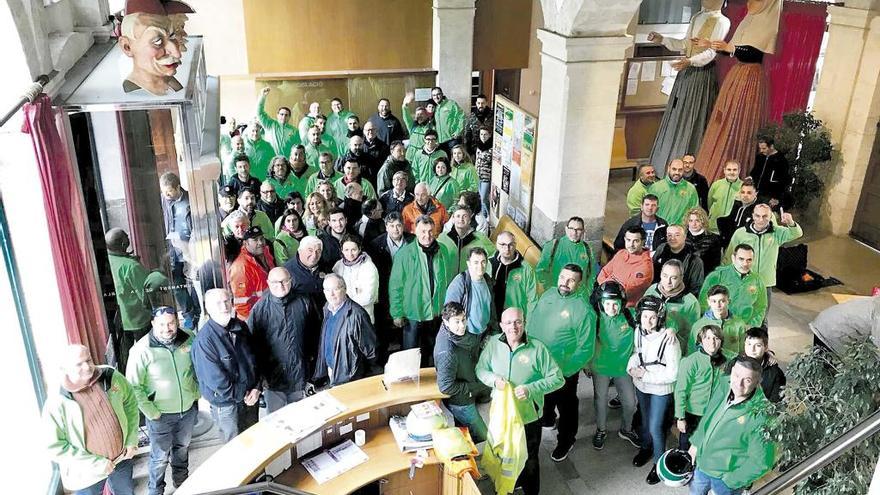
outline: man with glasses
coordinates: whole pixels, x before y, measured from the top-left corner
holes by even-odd
[[[496,308],[496,314],[501,314],[504,308],[515,307],[522,308],[525,315],[528,308],[533,307],[537,300],[536,279],[534,268],[517,252],[516,239],[510,231],[501,231],[496,238],[496,254],[490,258],[491,276],[494,283],[493,289]]]
[[[596,277],[595,260],[591,248],[584,240],[585,224],[583,218],[575,216],[569,219],[566,225],[565,236],[546,242],[542,248],[541,257],[535,269],[538,281],[546,290],[555,286],[563,267],[569,264],[574,264],[580,267],[583,273],[583,284],[587,289],[586,297],[591,291]]]
[[[335,169],[332,155],[329,153],[322,153],[319,157],[319,170],[313,173],[309,176],[308,181],[303,193],[303,197],[306,197],[317,190],[318,183],[322,181],[326,181],[332,184],[343,176],[342,172]]]
[[[438,133],[433,130],[427,130],[424,135],[424,145],[420,151],[413,153],[410,159],[412,168],[412,172],[417,182],[429,182],[433,175],[433,168],[435,160],[441,157],[448,158],[447,153],[438,148]]]
[[[307,296],[291,292],[292,280],[290,272],[282,267],[277,267],[269,271],[267,283],[269,291],[263,295],[255,305],[247,321],[252,337],[252,346],[256,362],[257,375],[265,385],[264,392],[268,414],[302,398],[307,387],[308,369],[308,356],[313,348],[308,344],[316,340],[307,333],[308,323],[315,318],[313,305]]]
[[[176,308],[161,305],[152,311],[151,332],[137,342],[131,351],[125,376],[131,384],[140,409],[145,416],[150,440],[149,481],[149,495],[162,495],[165,490],[165,473],[170,459],[173,484],[177,488],[188,478],[188,451],[198,412],[199,391],[191,358],[193,337],[179,330]]]
[[[252,309],[267,287],[266,279],[270,270],[275,267],[274,260],[269,251],[262,229],[258,226],[252,226],[244,234],[241,250],[239,255],[227,270],[229,285],[233,293],[236,313],[243,321],[248,317]]]
[[[365,174],[374,181],[379,168],[386,160],[390,153],[390,143],[386,143],[379,138],[376,129],[375,124],[371,122],[367,122],[363,128],[364,140],[363,145],[365,152],[371,159],[371,166],[368,174]]]
[[[700,174],[695,168],[695,156],[689,154],[682,157],[682,161],[684,168],[683,178],[694,186],[696,190],[700,205],[703,209],[708,211],[708,194],[710,186],[706,177]]]
[[[261,184],[260,189],[260,198],[256,205],[256,209],[266,214],[273,225],[286,208],[285,202],[278,197],[275,187],[267,181]]]

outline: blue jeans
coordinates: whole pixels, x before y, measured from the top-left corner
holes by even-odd
[[[710,488],[715,495],[738,495],[742,493],[743,489],[732,489],[726,486],[720,478],[715,478],[710,476],[698,469],[695,470],[694,477],[690,484],[689,491],[689,495],[708,495]]]
[[[220,431],[220,438],[226,443],[243,431],[257,423],[259,414],[259,409],[256,404],[253,406],[246,406],[242,401],[241,403],[221,406],[211,404],[211,414]]]
[[[113,471],[107,478],[96,483],[89,487],[74,492],[74,495],[102,495],[105,483],[109,483],[114,495],[135,495],[132,475],[133,469],[133,460],[129,459],[118,463]]]
[[[475,404],[459,405],[447,404],[445,405],[450,411],[457,422],[469,428],[473,442],[478,443],[487,440],[488,429]]]
[[[195,404],[189,410],[178,414],[173,413],[163,414],[156,420],[146,420],[150,441],[149,482],[149,495],[164,495],[166,469],[170,459],[174,487],[180,486],[188,477],[188,450],[199,410]]]
[[[481,211],[485,218],[489,219],[490,194],[491,188],[491,182],[485,182],[479,181],[479,192],[481,200],[482,207]]]
[[[667,433],[666,422],[667,411],[673,399],[673,394],[661,395],[648,394],[636,389],[639,406],[641,410],[641,450],[651,450],[653,454],[653,463],[657,462],[666,449],[666,437]]]

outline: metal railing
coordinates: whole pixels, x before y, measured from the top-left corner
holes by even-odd
[[[772,495],[780,493],[784,490],[796,484],[827,465],[851,449],[880,431],[880,411],[877,411],[863,420],[831,442],[790,468],[768,483],[752,492],[752,495]]]

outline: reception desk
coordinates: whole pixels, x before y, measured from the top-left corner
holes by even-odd
[[[444,398],[437,386],[435,369],[422,369],[419,382],[397,384],[386,390],[379,375],[330,389],[330,394],[345,406],[346,410],[325,422],[321,428],[322,448],[327,448],[347,439],[353,439],[354,430],[362,429],[366,431],[367,442],[361,449],[370,457],[368,461],[325,483],[319,485],[298,462],[296,451],[297,445],[284,436],[277,427],[262,421],[242,433],[221,448],[201,465],[175,493],[179,495],[193,495],[245,485],[261,475],[267,466],[285,452],[291,451],[292,464],[275,478],[275,482],[310,493],[341,495],[378,481],[382,486],[381,493],[389,495],[412,493],[446,495],[479,494],[476,486],[469,474],[460,479],[446,475],[440,462],[433,454],[428,457],[423,468],[417,470],[413,480],[409,479],[410,460],[415,454],[400,452],[388,425],[389,418],[394,415],[407,415],[411,404]]]

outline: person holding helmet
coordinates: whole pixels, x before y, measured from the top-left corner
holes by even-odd
[[[657,466],[657,472],[659,477],[665,486],[674,487],[682,487],[687,485],[693,478],[693,460],[686,450],[674,449],[670,449],[664,453],[658,461]]]
[[[615,281],[607,281],[599,286],[595,292],[597,319],[597,335],[596,350],[591,365],[597,428],[593,438],[593,447],[597,450],[603,450],[607,434],[606,429],[608,402],[608,390],[612,380],[619,393],[622,410],[621,426],[618,432],[620,438],[629,442],[635,447],[639,447],[639,436],[630,429],[636,405],[636,396],[631,377],[627,373],[626,364],[633,351],[633,333],[637,324],[630,310],[625,307],[627,299],[623,288]]]
[[[697,337],[696,350],[681,360],[674,393],[674,404],[676,424],[679,433],[679,448],[685,451],[690,447],[689,437],[696,429],[705,411],[706,406],[711,395],[717,387],[724,372],[725,364],[737,354],[723,348],[724,334],[722,327],[716,324],[707,324],[701,328]]]
[[[762,432],[768,420],[765,412],[768,402],[761,387],[762,363],[756,359],[743,355],[736,357],[729,376],[725,376],[710,398],[704,416],[691,439],[689,453],[695,462],[696,469],[690,485],[689,495],[708,495],[710,488],[715,495],[738,495],[773,467],[776,455],[774,444],[765,440]]]
[[[633,379],[642,419],[641,446],[633,461],[634,466],[641,467],[653,458],[654,463],[646,479],[647,483],[653,485],[660,482],[656,469],[656,463],[665,450],[667,430],[664,425],[668,407],[672,401],[674,388],[681,356],[681,349],[677,339],[668,338],[664,330],[665,318],[665,305],[658,296],[645,296],[637,305],[638,327],[635,332],[634,351],[627,365],[627,372]]]

